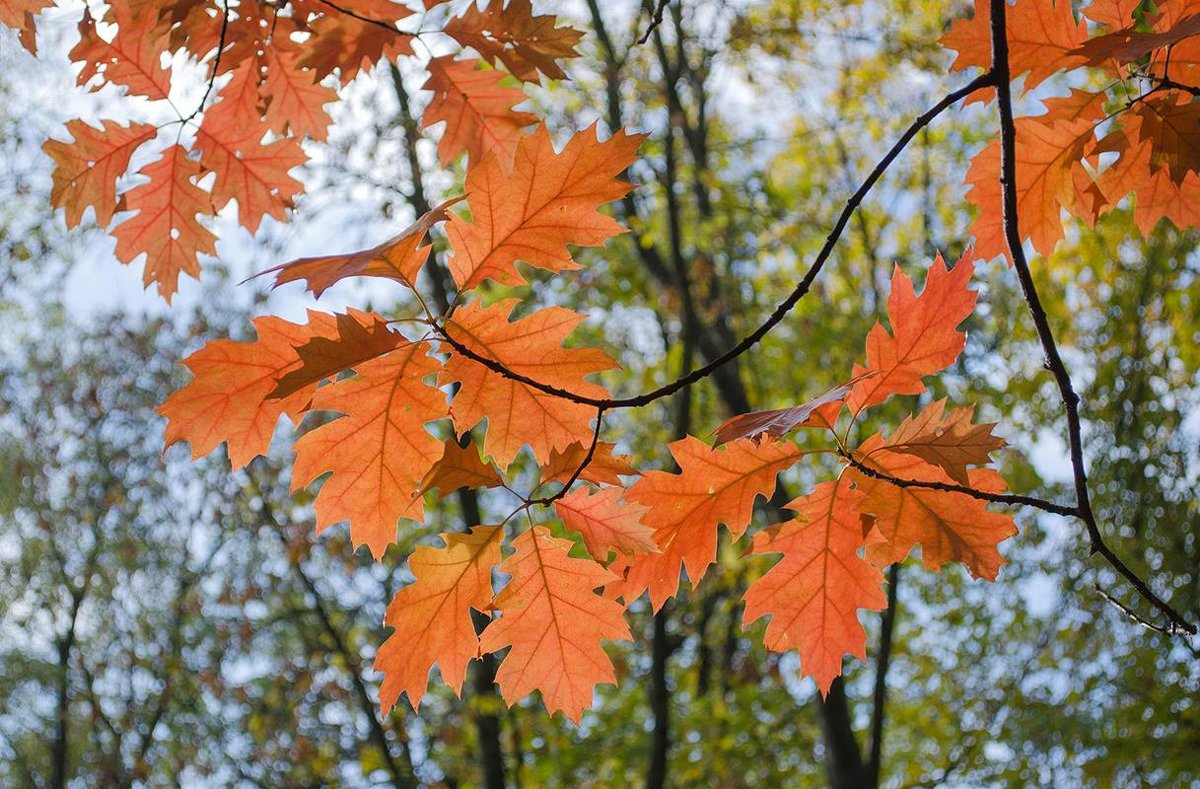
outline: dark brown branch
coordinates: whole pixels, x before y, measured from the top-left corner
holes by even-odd
[[[650,22],[646,30],[638,40],[639,45],[646,43],[652,34],[662,23],[665,10],[671,0],[657,0],[652,12]]]
[[[991,503],[1028,506],[1065,517],[1079,516],[1076,508],[1062,505],[1039,498],[1024,495],[991,493],[956,484],[895,477],[866,465],[849,451],[839,453],[851,467],[869,477],[883,481],[901,488],[919,488],[959,494]]]
[[[1003,227],[1011,259],[1045,356],[1045,366],[1054,376],[1063,404],[1067,422],[1069,452],[1077,500],[1076,509],[1087,530],[1092,554],[1099,554],[1130,583],[1141,596],[1166,617],[1170,629],[1195,634],[1198,630],[1159,596],[1108,547],[1098,526],[1091,505],[1083,448],[1078,396],[1074,389],[1071,377],[1060,354],[1025,256],[1018,223],[1016,160],[1016,131],[1012,103],[1006,20],[1006,0],[990,0],[994,84],[1000,123],[1002,209]]]
[[[895,622],[897,613],[898,588],[901,566],[898,562],[888,569],[887,607],[882,616],[880,635],[880,643],[876,665],[871,722],[871,735],[868,762],[866,767],[869,786],[878,786],[882,767],[883,741],[885,730],[887,691],[887,678],[891,655]]]
[[[298,558],[291,561],[292,567],[312,601],[311,612],[315,614],[326,634],[345,663],[346,671],[361,712],[366,717],[371,739],[378,750],[391,777],[394,786],[401,787],[417,786],[417,782],[413,776],[411,762],[405,765],[403,769],[393,753],[381,720],[377,712],[378,708],[364,682],[357,651],[351,651],[325,605],[324,599],[315,582],[305,570]],[[277,516],[267,497],[263,496],[258,513],[263,523],[277,538],[285,554],[289,554],[289,540],[285,525]],[[262,489],[251,471],[251,478],[258,488]]]
[[[548,506],[563,497],[567,493],[594,458],[602,428],[604,408],[597,408],[594,432],[589,446],[584,458],[569,478],[565,482],[559,491],[548,497],[532,499],[526,503],[531,506],[535,505]]]
[[[708,377],[752,348],[780,323],[809,291],[831,254],[853,213],[896,158],[901,154],[917,133],[953,104],[979,89],[994,84],[990,72],[976,78],[966,85],[944,96],[939,102],[916,118],[882,158],[848,200],[812,264],[789,296],[781,302],[763,323],[734,346],[708,363],[668,384],[636,396],[621,398],[599,398],[589,397],[536,380],[511,370],[500,362],[480,354],[449,336],[442,325],[434,326],[437,332],[455,351],[505,377],[566,400],[608,410],[643,406],[670,395]]]

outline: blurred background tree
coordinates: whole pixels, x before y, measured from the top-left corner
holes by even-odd
[[[4,200],[0,204],[0,454],[10,472],[0,480],[0,783],[7,785],[686,786],[1187,785],[1200,779],[1200,658],[1195,641],[1171,640],[1135,626],[1104,598],[1128,599],[1118,580],[1092,561],[1074,523],[1026,514],[995,586],[906,566],[891,571],[888,612],[870,617],[869,663],[851,664],[823,703],[790,657],[765,653],[756,627],[742,633],[740,593],[766,565],[741,559],[745,544],[722,544],[718,570],[655,616],[644,601],[631,612],[635,643],[609,645],[622,681],[604,689],[579,728],[547,715],[535,699],[506,710],[491,687],[492,664],[478,664],[461,701],[439,685],[416,712],[404,705],[381,719],[371,664],[386,601],[411,578],[401,562],[353,553],[343,529],[314,536],[308,494],[289,495],[286,439],[238,474],[220,454],[194,464],[179,447],[162,453],[162,421],[152,410],[181,379],[175,361],[209,337],[248,332],[232,283],[340,223],[371,239],[382,223],[406,224],[460,184],[438,174],[432,143],[416,130],[424,99],[416,77],[383,68],[350,88],[333,141],[309,174],[310,194],[292,225],[271,231],[267,247],[225,256],[229,268],[193,288],[189,310],[112,312],[62,301],[59,284],[82,258],[112,251],[67,235],[45,207],[46,163],[29,117],[0,108]],[[569,90],[545,89],[534,98],[559,125],[653,130],[632,178],[640,187],[616,209],[632,232],[587,258],[585,287],[530,284],[543,303],[567,302],[594,317],[582,330],[605,343],[640,387],[658,383],[722,352],[783,298],[852,189],[909,119],[951,84],[938,38],[955,9],[929,0],[674,2],[644,45],[652,2],[576,3],[574,25],[588,30]],[[1084,409],[1097,512],[1112,542],[1192,619],[1200,617],[1197,366],[1200,309],[1195,236],[1163,226],[1143,241],[1126,212],[1114,212],[1034,265],[1061,339],[1085,377]],[[705,432],[729,414],[793,403],[823,389],[858,357],[863,334],[881,312],[893,261],[918,273],[937,250],[954,260],[967,242],[962,172],[989,126],[984,112],[942,118],[890,172],[874,198],[861,209],[813,299],[740,363],[655,408],[612,418],[627,450],[667,462],[665,443],[686,432]],[[1012,444],[1006,475],[1024,489],[1066,495],[1058,405],[1009,271],[996,264],[984,270],[983,295],[963,360],[932,392],[979,401],[981,416],[1001,421]],[[487,497],[462,492],[439,503],[421,532],[403,532],[397,556],[446,532],[501,516]],[[760,527],[778,519],[784,495],[759,510]],[[400,298],[399,291],[368,291],[378,301]],[[786,479],[793,494],[813,480]]]

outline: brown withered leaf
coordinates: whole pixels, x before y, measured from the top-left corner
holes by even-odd
[[[306,289],[318,298],[331,286],[346,278],[364,276],[390,279],[412,287],[420,269],[428,257],[431,247],[421,244],[432,227],[447,218],[447,209],[465,198],[459,196],[447,200],[424,214],[394,237],[374,247],[350,253],[301,258],[264,270],[250,279],[274,273],[273,288],[299,280],[306,280]]]
[[[484,462],[480,457],[479,452],[473,442],[463,446],[452,438],[446,441],[443,456],[430,470],[422,482],[419,492],[423,494],[435,488],[439,491],[438,498],[443,499],[461,488],[492,488],[502,486],[503,480],[493,464]]]
[[[378,314],[352,310],[336,316],[336,335],[315,337],[295,349],[301,361],[300,367],[289,371],[278,380],[268,399],[283,398],[305,387],[387,353],[409,343],[405,337],[388,329],[388,321]]]
[[[786,408],[751,412],[734,417],[721,424],[713,433],[715,437],[714,448],[740,438],[749,438],[757,444],[764,435],[777,439],[798,427],[828,427],[828,417],[810,423],[810,418],[824,406],[844,401],[857,382],[880,374],[879,370],[870,370],[851,379],[802,404]]]
[[[946,398],[932,402],[919,414],[906,417],[882,447],[888,451],[916,456],[940,468],[958,484],[966,486],[970,484],[968,465],[983,465],[991,462],[990,453],[1004,447],[1007,442],[991,433],[996,423],[972,424],[973,405],[945,410]]]

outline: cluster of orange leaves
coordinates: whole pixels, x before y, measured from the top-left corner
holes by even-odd
[[[1017,191],[1022,239],[1047,256],[1064,236],[1064,212],[1091,226],[1104,214],[1131,198],[1138,229],[1147,234],[1164,217],[1182,229],[1200,224],[1200,102],[1200,3],[1195,0],[1162,0],[1148,13],[1137,0],[1093,0],[1077,19],[1068,0],[1018,0],[1006,11],[1012,77],[1024,76],[1023,90],[1031,92],[1052,75],[1078,71],[1086,86],[1039,102],[1042,111],[1016,120]],[[976,252],[984,259],[1007,254],[1001,220],[1000,145],[995,140],[974,157],[967,175],[968,199],[979,211],[972,229]],[[957,53],[952,69],[987,68],[991,63],[989,0],[977,0],[973,18],[957,20],[941,41]]]
[[[113,229],[118,259],[131,264],[145,254],[144,279],[170,301],[181,273],[199,277],[201,256],[216,255],[211,220],[229,204],[235,204],[239,223],[254,233],[267,215],[281,221],[304,187],[290,172],[308,160],[302,140],[326,141],[332,120],[325,106],[338,100],[338,89],[382,61],[414,56],[413,40],[436,37],[458,47],[458,53],[435,58],[426,65],[429,76],[424,88],[434,93],[423,120],[426,126],[446,122],[438,153],[445,163],[467,150],[477,160],[486,148],[511,153],[523,129],[537,118],[512,108],[526,99],[517,83],[564,76],[555,59],[574,56],[580,32],[556,25],[553,16],[534,16],[529,0],[500,1],[447,20],[441,28],[426,26],[428,14],[447,0],[426,0],[423,14],[390,0],[290,0],[274,2],[111,0],[99,19],[86,9],[79,23],[80,40],[69,54],[79,70],[78,83],[93,90],[116,85],[129,94],[172,107],[179,119],[161,126],[103,120],[98,128],[78,119],[66,124],[71,141],[49,140],[44,149],[55,161],[51,202],[64,209],[68,226],[79,225],[90,207],[95,223],[107,228],[119,213],[123,218]],[[0,4],[0,22],[17,28],[26,47],[35,50],[34,14],[53,4],[53,0],[6,0]],[[172,94],[176,66],[200,67],[213,89],[194,113],[184,115],[178,89]],[[117,192],[136,156],[142,162],[136,185]],[[488,68],[487,61],[503,65],[508,71]],[[163,66],[163,55],[168,53],[174,66]],[[478,56],[463,55],[469,46]]]
[[[645,593],[656,611],[678,592],[683,576],[696,586],[716,559],[720,526],[740,540],[751,526],[755,501],[774,494],[778,477],[813,452],[787,438],[797,428],[828,435],[839,472],[787,505],[796,516],[752,535],[751,553],[781,556],[745,591],[745,624],[769,616],[763,640],[771,650],[798,650],[803,671],[825,692],[848,655],[865,658],[865,634],[857,612],[885,607],[882,569],[919,549],[926,567],[961,563],[976,577],[993,580],[1003,562],[997,546],[1016,532],[1013,519],[950,487],[1000,493],[1005,483],[987,464],[1004,443],[967,408],[936,400],[886,433],[850,442],[862,413],[895,395],[920,395],[928,377],[953,365],[965,344],[960,326],[975,307],[970,254],[951,267],[935,259],[920,294],[899,268],[893,274],[886,327],[877,323],[867,336],[865,359],[842,384],[800,406],[734,417],[716,430],[714,445],[690,436],[668,447],[679,471],[640,471],[600,435],[596,408],[540,389],[457,351],[446,338],[528,379],[591,399],[609,396],[591,377],[617,365],[604,351],[565,344],[584,316],[563,307],[534,308],[511,298],[488,304],[473,292],[487,281],[510,287],[526,282],[517,262],[558,275],[579,268],[569,248],[602,245],[622,228],[600,209],[631,189],[620,176],[633,163],[641,137],[620,132],[601,142],[595,129],[576,132],[560,151],[534,115],[515,109],[525,96],[518,83],[566,77],[557,61],[574,56],[580,32],[533,13],[528,0],[495,0],[447,19],[438,34],[479,56],[445,55],[428,60],[426,127],[445,122],[437,149],[442,163],[468,156],[464,196],[445,201],[395,237],[363,251],[299,259],[272,269],[276,285],[302,280],[315,296],[348,277],[383,277],[413,288],[431,253],[427,234],[440,225],[449,243],[448,267],[458,291],[448,315],[423,314],[403,323],[372,312],[310,313],[305,324],[259,316],[254,341],[214,340],[184,361],[194,378],[164,402],[168,444],[187,440],[198,457],[224,444],[235,469],[266,452],[282,415],[299,428],[306,414],[324,414],[295,441],[294,488],[321,481],[315,503],[317,531],[348,520],[352,539],[381,559],[403,521],[422,521],[427,499],[465,488],[510,490],[522,503],[505,521],[442,535],[443,545],[418,547],[407,560],[415,580],[398,592],[385,617],[394,632],[377,652],[385,710],[403,694],[419,705],[434,665],[457,692],[473,658],[506,650],[496,679],[507,702],[538,690],[548,708],[578,721],[598,684],[617,679],[602,642],[631,637],[624,611]],[[141,124],[67,125],[74,142],[46,145],[56,162],[53,199],[74,226],[91,207],[99,225],[132,211],[114,230],[122,261],[146,254],[146,279],[169,298],[181,273],[197,274],[199,256],[215,252],[207,220],[231,201],[251,231],[267,216],[280,218],[302,187],[288,172],[305,160],[301,139],[324,140],[338,87],[386,59],[411,55],[414,35],[396,25],[442,4],[434,0],[419,14],[390,0],[289,0],[277,3],[113,0],[103,20],[84,15],[73,54],[83,85],[115,84],[151,100],[166,101],[172,84],[159,54],[171,51],[208,67],[217,83],[216,100],[168,131]],[[1021,226],[1036,250],[1047,253],[1063,234],[1062,209],[1090,221],[1132,192],[1143,227],[1164,216],[1185,223],[1199,159],[1191,94],[1160,83],[1124,108],[1097,138],[1109,93],[1077,90],[1017,124]],[[1131,0],[1096,0],[1084,12],[1098,36],[1061,0],[1018,0],[1009,17],[1013,76],[1024,74],[1027,91],[1058,71],[1083,67],[1107,70],[1121,83],[1167,75],[1186,83],[1195,65],[1191,2],[1165,0],[1154,17],[1134,20]],[[977,257],[1002,255],[998,146],[992,143],[971,164]],[[957,21],[945,38],[960,68],[989,66],[987,0],[980,0],[974,19]],[[138,148],[165,135],[178,137],[139,171],[149,180],[118,194],[117,186]],[[6,0],[0,15],[32,49],[32,16],[51,0]],[[517,495],[506,476],[523,453],[540,469],[534,489]],[[490,624],[477,632],[471,611],[490,614]],[[880,475],[928,485],[893,484]]]

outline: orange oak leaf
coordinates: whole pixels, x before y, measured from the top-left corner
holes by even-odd
[[[1146,18],[1154,32],[1174,41],[1172,45],[1160,48],[1150,53],[1150,73],[1172,78],[1187,85],[1196,85],[1200,66],[1200,36],[1189,35],[1194,28],[1200,8],[1193,0],[1183,0],[1179,2],[1167,2],[1157,3],[1156,14],[1147,14]],[[1186,34],[1182,38],[1176,34],[1177,30]]]
[[[1087,39],[1086,23],[1075,19],[1069,0],[1016,0],[1006,11],[1010,74],[1014,78],[1027,73],[1023,89],[1031,90],[1057,72],[1077,68],[1083,64],[1084,58],[1074,51]],[[951,66],[952,70],[962,70],[973,67],[986,69],[991,67],[990,11],[989,0],[976,0],[974,17],[967,19],[956,19],[941,40],[944,47],[957,51],[958,55]]]
[[[888,602],[881,588],[883,574],[858,554],[865,541],[859,508],[865,496],[845,479],[819,484],[809,495],[798,498],[787,505],[798,516],[770,531],[756,533],[752,546],[754,554],[783,554],[779,562],[746,589],[743,620],[746,625],[764,616],[771,615],[764,636],[764,645],[778,652],[797,649],[803,672],[813,677],[824,696],[835,678],[842,673],[843,654],[866,659],[866,634],[857,616],[857,610],[882,610]]]
[[[444,682],[460,694],[468,664],[480,656],[479,638],[473,625],[471,609],[484,612],[492,600],[491,570],[500,563],[503,528],[498,526],[478,526],[465,533],[445,533],[441,535],[446,547],[421,546],[415,549],[407,562],[416,579],[396,593],[386,612],[383,624],[395,630],[380,647],[375,660],[375,670],[386,674],[380,689],[382,713],[386,715],[404,692],[413,708],[417,709],[428,685],[430,669],[437,663]]]
[[[269,46],[264,48],[263,62],[265,75],[259,90],[265,104],[265,119],[270,130],[282,134],[290,132],[298,136],[308,136],[317,141],[327,141],[331,119],[324,106],[339,99],[337,92],[315,80],[315,73],[301,68],[297,51]]]
[[[280,416],[287,414],[296,424],[309,404],[315,385],[283,399],[268,400],[267,396],[275,386],[277,377],[299,366],[300,362],[294,347],[334,330],[334,316],[310,311],[308,324],[297,324],[272,316],[258,317],[253,322],[258,338],[254,341],[213,340],[182,362],[194,376],[190,382],[167,398],[156,411],[168,419],[165,435],[166,446],[185,440],[191,444],[193,458],[205,456],[225,441],[233,469],[240,468],[258,455],[266,453]]]
[[[0,23],[17,31],[22,45],[32,54],[36,55],[36,31],[34,17],[43,10],[54,5],[54,0],[0,0]]]
[[[420,342],[408,344],[386,355],[357,366],[355,377],[338,380],[317,390],[312,399],[312,408],[340,412],[344,415],[301,436],[295,443],[296,458],[293,469],[293,490],[298,490],[323,474],[333,472],[322,485],[315,501],[317,533],[333,524],[349,519],[351,537],[356,546],[366,544],[378,560],[395,537],[399,518],[419,520],[423,517],[423,500],[418,494],[422,480],[441,456],[443,444],[425,429],[425,423],[445,417],[448,411],[445,395],[424,380],[439,369],[438,361],[428,355],[429,345]]]
[[[973,405],[945,410],[946,398],[931,403],[917,415],[906,417],[893,432],[883,447],[888,451],[914,455],[941,469],[958,484],[965,486],[970,484],[968,465],[984,465],[990,462],[990,453],[1005,446],[1007,442],[991,433],[996,423],[972,424]]]
[[[994,581],[1003,562],[998,549],[998,544],[1017,533],[1012,516],[987,510],[985,502],[957,493],[914,487],[901,487],[850,468],[845,472],[867,496],[859,510],[873,517],[874,528],[882,540],[868,543],[866,551],[868,560],[880,567],[903,560],[916,545],[920,545],[923,563],[935,571],[948,562],[962,562],[974,577]],[[877,472],[904,480],[949,483],[953,481],[944,472],[916,456],[878,451],[888,443],[877,434],[866,440],[855,452],[860,462]],[[999,474],[991,469],[975,469],[968,472],[969,487],[985,492],[1002,492],[1007,487]]]
[[[615,445],[607,442],[598,442],[591,460],[579,475],[579,479],[599,484],[621,485],[620,475],[637,475],[638,471],[632,466],[628,456],[614,454]],[[541,467],[540,481],[542,485],[551,482],[566,483],[585,460],[589,445],[576,442],[562,450],[552,450],[549,461]]]
[[[537,122],[537,117],[528,112],[513,110],[514,106],[527,98],[520,89],[501,84],[505,76],[502,71],[480,69],[481,60],[455,60],[451,55],[432,59],[428,66],[429,76],[423,87],[434,94],[422,117],[422,126],[429,127],[444,121],[447,125],[438,144],[438,157],[443,165],[448,165],[465,151],[471,163],[481,162],[488,153],[493,153],[503,166],[509,165],[525,127]]]
[[[744,438],[719,449],[714,449],[691,435],[668,446],[681,471],[677,474],[661,471],[648,471],[626,492],[626,499],[649,507],[641,522],[654,529],[654,539],[661,552],[657,554],[639,554],[630,561],[623,583],[608,588],[630,603],[647,588],[656,611],[677,591],[683,568],[694,589],[716,558],[719,523],[724,523],[735,539],[741,537],[751,521],[753,503],[759,495],[769,497],[775,489],[777,474],[792,465],[804,454],[797,446],[784,442],[766,442],[759,446]]]
[[[390,0],[341,0],[336,6],[317,0],[303,0],[294,4],[306,10],[320,13],[306,24],[313,37],[306,42],[299,66],[312,71],[317,81],[337,71],[341,84],[347,84],[361,72],[369,70],[378,62],[412,54],[413,35],[397,29],[394,24],[412,15],[412,10]]]
[[[392,279],[410,287],[415,283],[418,272],[428,258],[431,246],[421,244],[432,226],[447,219],[447,209],[464,198],[456,197],[444,202],[424,214],[394,237],[374,247],[346,254],[300,258],[263,271],[255,277],[275,273],[273,287],[300,280],[306,280],[306,289],[318,298],[331,286],[349,277],[365,276]]]
[[[1156,49],[1172,46],[1187,38],[1200,35],[1200,14],[1192,14],[1163,32],[1124,30],[1090,39],[1081,45],[1075,52],[1083,57],[1088,65],[1095,66],[1105,65],[1109,60],[1127,64],[1144,56]]]
[[[580,487],[555,502],[556,511],[567,529],[581,535],[590,555],[597,560],[606,561],[611,551],[628,554],[659,551],[651,528],[643,524],[641,519],[648,508],[622,500],[624,491],[617,487],[605,487],[592,494],[585,488]]]
[[[109,42],[97,33],[96,20],[86,8],[79,24],[80,41],[69,53],[70,62],[83,64],[76,82],[82,87],[98,75],[103,83],[122,85],[132,94],[155,100],[167,99],[170,88],[170,75],[160,62],[162,37],[165,31],[159,28],[157,5],[149,2],[124,3],[118,2],[112,6],[118,30]]]
[[[911,279],[898,266],[894,269],[888,303],[888,314],[892,329],[891,334],[877,322],[868,334],[866,343],[867,367],[854,366],[855,376],[863,376],[865,372],[878,371],[878,375],[860,379],[847,399],[852,412],[857,413],[870,406],[882,402],[893,394],[920,394],[925,388],[922,378],[947,368],[955,361],[965,345],[966,335],[956,327],[972,313],[978,293],[968,288],[974,268],[967,252],[949,271],[939,252],[930,267],[922,294],[917,296]]]
[[[231,74],[229,79],[217,94],[217,101],[205,110],[200,131],[220,136],[222,144],[234,149],[258,147],[268,130],[265,120],[264,102],[259,91],[261,81],[258,58],[254,57],[243,61]]]
[[[495,676],[503,697],[510,705],[537,689],[549,713],[561,710],[566,717],[578,723],[584,709],[592,704],[595,684],[617,682],[613,666],[602,646],[601,641],[631,638],[621,605],[593,592],[613,579],[613,575],[601,565],[589,559],[569,557],[572,541],[552,537],[546,528],[535,525],[512,541],[516,552],[502,563],[500,569],[512,578],[492,603],[500,615],[487,626],[481,637],[482,652],[493,652],[511,646]]]
[[[1097,151],[1118,153],[1119,157],[1100,174],[1097,183],[1104,192],[1108,205],[1115,206],[1127,195],[1134,194],[1136,198],[1133,203],[1134,219],[1142,234],[1147,236],[1161,219],[1166,218],[1180,228],[1200,225],[1200,178],[1194,173],[1188,173],[1181,184],[1176,184],[1171,178],[1166,167],[1153,167],[1153,142],[1142,139],[1140,132],[1141,119],[1136,114],[1127,114],[1122,126],[1112,130],[1097,146]]]
[[[443,499],[461,488],[491,488],[503,486],[503,480],[494,465],[484,462],[473,442],[468,442],[465,446],[453,439],[449,439],[444,442],[444,450],[442,456],[433,466],[422,482],[419,492],[424,493],[434,489],[439,491],[438,499]]]
[[[452,412],[456,429],[461,435],[486,418],[487,428],[483,444],[484,452],[503,468],[507,468],[524,445],[529,445],[538,462],[548,462],[552,452],[591,438],[593,431],[589,425],[596,412],[592,407],[567,401],[506,377],[461,354],[453,353],[447,363],[440,383],[461,382],[461,387],[453,399]],[[509,370],[548,385],[559,387],[585,397],[606,397],[608,392],[600,385],[584,380],[587,375],[616,367],[616,363],[600,349],[561,347],[566,338],[583,319],[582,315],[561,307],[545,308],[512,323],[508,319],[518,300],[506,299],[487,307],[476,301],[457,309],[443,325],[448,335],[457,342],[484,357],[497,361]]]
[[[567,27],[555,27],[557,19],[552,15],[534,16],[530,0],[493,0],[482,9],[472,3],[461,16],[451,19],[443,31],[465,47],[471,47],[492,63],[502,62],[512,75],[525,82],[539,82],[538,71],[553,79],[565,79],[566,75],[555,61],[579,56],[575,47],[583,35],[580,31]]]
[[[1156,170],[1165,168],[1175,184],[1181,184],[1189,173],[1195,174],[1200,168],[1200,105],[1190,103],[1190,96],[1178,99],[1166,98],[1151,98],[1138,104],[1132,111],[1141,122],[1136,126],[1139,141],[1151,145],[1151,167]]]
[[[68,122],[66,129],[75,142],[68,143],[52,139],[43,144],[43,150],[56,162],[52,177],[51,204],[56,208],[64,208],[67,227],[79,226],[85,211],[89,206],[94,209],[97,224],[106,228],[118,208],[117,179],[125,173],[135,150],[142,144],[156,136],[157,128],[148,124],[133,124],[127,127],[113,121],[102,121],[99,130],[79,119]]]
[[[390,330],[388,320],[377,314],[350,309],[346,314],[336,314],[334,331],[330,334],[314,337],[295,349],[301,364],[280,377],[268,398],[273,399],[286,397],[297,391],[392,351],[409,342],[403,336]]]
[[[188,153],[182,146],[174,145],[164,151],[162,157],[139,172],[150,180],[123,194],[125,208],[138,212],[117,226],[112,234],[116,237],[116,255],[122,262],[131,263],[143,253],[147,255],[143,276],[145,286],[157,283],[161,294],[169,303],[177,289],[180,272],[198,278],[200,273],[199,254],[215,255],[216,236],[198,220],[198,216],[212,216],[214,212],[210,194],[196,185],[195,181],[202,174],[199,164],[188,159]]]
[[[723,422],[714,432],[714,446],[720,446],[730,441],[747,437],[757,443],[765,436],[776,440],[797,427],[829,427],[837,416],[830,417],[832,410],[826,406],[839,405],[848,397],[857,382],[881,374],[875,370],[870,370],[827,391],[821,395],[802,404],[786,408],[752,412],[737,416]]]
[[[1083,16],[1116,32],[1132,25],[1134,21],[1133,16],[1140,4],[1140,0],[1093,0],[1090,4],[1082,9]]]
[[[263,217],[270,216],[282,220],[296,195],[303,190],[302,184],[287,173],[308,160],[296,138],[282,138],[266,144],[246,140],[236,141],[240,132],[222,127],[216,132],[202,128],[197,133],[196,144],[201,156],[200,162],[205,169],[216,173],[213,193],[216,206],[222,207],[232,200],[237,200],[240,223],[252,233],[257,231]]]
[[[1064,234],[1061,213],[1065,209],[1090,222],[1095,220],[1104,201],[1103,194],[1081,162],[1095,144],[1095,126],[1104,116],[1104,94],[1073,90],[1070,96],[1047,100],[1045,115],[1019,118],[1015,121],[1016,133],[1017,198],[1020,235],[1040,253],[1049,254]],[[966,198],[980,210],[971,228],[975,237],[974,250],[978,258],[987,259],[1008,254],[1002,219],[1002,198],[1000,182],[1000,151],[998,141],[993,141],[973,158],[965,181],[971,186]]]
[[[456,282],[464,289],[474,288],[488,278],[507,286],[525,282],[515,265],[518,260],[552,272],[578,268],[566,246],[598,246],[624,230],[614,219],[599,212],[599,206],[624,196],[632,187],[618,177],[633,162],[644,135],[629,135],[622,131],[602,143],[597,137],[596,127],[575,134],[560,154],[555,152],[548,130],[542,125],[519,142],[511,172],[506,172],[498,159],[492,157],[470,167],[465,185],[472,214],[470,222],[453,215],[446,228],[453,252],[448,264]]]

